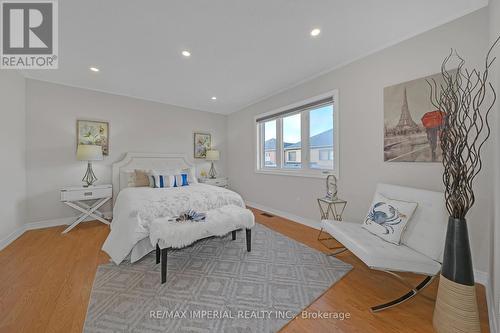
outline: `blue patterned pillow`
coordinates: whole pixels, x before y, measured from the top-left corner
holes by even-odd
[[[408,223],[417,207],[417,203],[386,198],[381,193],[376,193],[373,200],[371,208],[366,217],[362,227],[372,233],[378,236],[384,240],[394,244],[399,245],[401,242],[402,235],[405,230]]]
[[[186,173],[183,173],[175,175],[174,186],[174,187],[178,187],[185,186],[189,185],[188,178],[188,174]]]
[[[164,175],[152,174],[147,177],[149,177],[150,187],[157,188],[161,188],[180,187],[189,185],[188,174],[186,173],[180,173],[182,174],[170,175]]]
[[[150,185],[151,187],[158,188],[162,188],[175,187],[175,179],[173,176],[167,175],[149,175]]]

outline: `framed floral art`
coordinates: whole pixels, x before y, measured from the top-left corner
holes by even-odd
[[[107,156],[109,153],[109,123],[107,122],[96,121],[82,120],[77,120],[77,145],[100,145],[103,151],[103,155]]]
[[[203,133],[194,133],[194,158],[200,159],[204,159],[206,156],[206,152],[211,149],[211,134]]]

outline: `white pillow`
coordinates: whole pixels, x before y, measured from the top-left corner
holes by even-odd
[[[398,245],[400,244],[402,235],[408,222],[416,209],[418,204],[414,202],[410,202],[391,199],[385,197],[379,193],[376,193],[373,200],[371,207],[366,217],[362,227],[370,232],[391,243]]]
[[[135,171],[121,171],[120,174],[120,188],[135,187]]]
[[[198,183],[198,181],[196,177],[196,171],[195,167],[190,167],[192,168],[186,168],[181,170],[183,173],[186,172],[188,173],[188,182],[189,184],[193,184]]]

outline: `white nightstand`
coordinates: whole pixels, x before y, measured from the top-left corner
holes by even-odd
[[[63,231],[63,233],[67,233],[77,225],[83,221],[89,216],[90,216],[103,223],[108,225],[111,223],[104,219],[104,215],[98,211],[99,208],[112,198],[112,184],[105,184],[103,185],[96,185],[88,187],[78,186],[65,187],[60,190],[61,199],[60,200],[67,205],[82,213],[78,217],[76,221]],[[83,201],[96,200],[92,205],[88,205]]]
[[[198,182],[202,183],[215,186],[221,187],[228,188],[229,184],[229,181],[227,177],[221,177],[219,178],[213,178],[215,179],[207,178],[199,178]]]

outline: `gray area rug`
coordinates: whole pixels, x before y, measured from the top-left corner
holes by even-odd
[[[221,238],[208,238],[183,249],[169,251],[167,263],[167,282],[163,286],[160,282],[160,265],[155,264],[154,252],[133,264],[123,262],[118,266],[112,263],[100,265],[97,270],[84,328],[86,332],[276,332],[346,274],[352,266],[306,246],[257,223],[252,232],[252,252],[247,253],[244,231],[238,231],[236,240],[232,242],[230,234]]]

